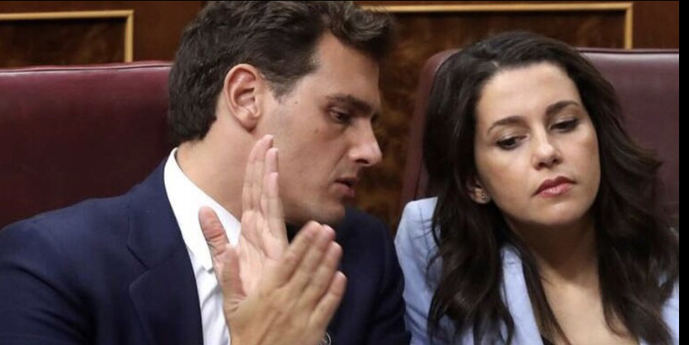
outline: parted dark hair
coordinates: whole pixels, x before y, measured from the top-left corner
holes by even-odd
[[[511,245],[522,259],[527,288],[542,334],[550,339],[557,334],[569,342],[545,297],[537,265],[528,248],[507,225],[500,211],[493,202],[483,205],[475,203],[469,196],[468,184],[477,173],[474,154],[475,110],[484,85],[497,72],[541,62],[549,62],[562,68],[576,85],[596,131],[599,145],[601,174],[599,190],[592,207],[595,224],[600,288],[605,321],[614,332],[621,333],[612,324],[617,317],[632,335],[653,344],[670,344],[671,336],[662,318],[661,310],[679,279],[679,240],[660,204],[657,172],[660,164],[651,153],[637,146],[623,128],[621,109],[613,88],[590,63],[574,49],[559,41],[528,32],[508,32],[493,36],[464,48],[447,59],[438,70],[429,101],[423,144],[424,162],[428,170],[431,189],[438,198],[432,221],[433,233],[438,250],[429,265],[440,258],[442,264],[429,314],[428,326],[430,338],[438,337],[442,318],[449,317],[455,327],[455,337],[461,332],[472,329],[476,344],[489,335],[500,334],[501,327],[507,330],[507,343],[511,343],[514,333],[514,321],[501,297],[502,267],[501,248]]]
[[[168,118],[174,143],[204,138],[215,118],[216,99],[222,88],[225,75],[234,66],[243,62],[255,66],[269,82],[273,93],[279,97],[289,92],[297,80],[316,69],[319,63],[313,56],[318,42],[324,33],[330,32],[342,42],[379,61],[389,49],[392,38],[392,21],[390,15],[361,9],[351,2],[301,1],[219,1],[209,3],[185,29],[170,73],[169,86],[170,104]]]

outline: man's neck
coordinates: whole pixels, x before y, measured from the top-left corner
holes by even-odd
[[[214,152],[209,144],[203,141],[188,141],[179,145],[175,158],[181,170],[192,182],[227,210],[237,219],[241,219],[241,200],[242,186],[246,157],[242,158],[229,152],[222,153]]]

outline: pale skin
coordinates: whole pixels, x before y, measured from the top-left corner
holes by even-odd
[[[246,162],[253,145],[264,135],[274,135],[273,143],[280,151],[281,160],[288,163],[280,167],[279,186],[286,222],[300,226],[311,220],[335,226],[345,215],[345,202],[352,200],[351,196],[362,170],[381,161],[381,152],[372,128],[372,118],[380,112],[380,93],[378,89],[379,68],[375,60],[341,43],[331,34],[325,34],[318,44],[315,59],[319,62],[316,70],[300,78],[289,92],[279,98],[274,95],[268,82],[257,68],[248,64],[235,65],[227,74],[216,107],[216,119],[203,139],[184,143],[178,148],[177,159],[184,173],[210,196],[239,219],[242,212],[242,188],[244,179],[242,162]]]
[[[199,222],[210,248],[216,274],[223,294],[223,308],[233,345],[284,344],[318,344],[345,292],[346,278],[337,268],[343,250],[334,242],[335,232],[329,225],[337,224],[345,215],[345,201],[350,200],[361,170],[380,161],[381,153],[372,130],[371,120],[380,110],[377,63],[369,57],[337,40],[332,34],[325,33],[318,44],[315,55],[318,66],[316,70],[300,78],[286,95],[278,98],[272,91],[270,84],[255,66],[240,63],[228,70],[216,107],[216,119],[203,139],[182,143],[177,152],[177,160],[185,174],[210,196],[241,221],[240,239],[236,247],[229,244],[223,228],[213,211],[202,207],[199,213]],[[292,242],[287,242],[285,222],[302,227]],[[278,147],[280,157],[290,163],[278,168]],[[239,162],[247,162],[245,169],[239,169]]]
[[[551,63],[543,62],[498,72],[483,87],[476,109],[475,157],[478,175],[471,187],[473,200],[480,203],[494,202],[502,212],[508,224],[526,243],[536,258],[547,299],[560,325],[571,344],[638,344],[617,319],[613,321],[617,333],[607,325],[603,313],[597,266],[594,222],[589,211],[597,194],[600,177],[597,135],[574,83],[562,69]],[[552,181],[561,177],[568,181],[552,189],[540,191],[544,181]],[[566,340],[556,334],[551,340],[556,344],[566,344]]]
[[[334,242],[334,229],[311,221],[301,229],[291,244],[287,243],[282,206],[278,194],[277,149],[271,148],[272,136],[266,136],[257,142],[250,154],[242,196],[244,208],[241,220],[242,228],[238,246],[230,245],[220,221],[210,207],[202,208],[198,214],[202,230],[211,250],[214,268],[223,293],[223,309],[234,345],[269,344],[318,344],[345,291],[346,277],[336,269],[342,252],[339,245]]]

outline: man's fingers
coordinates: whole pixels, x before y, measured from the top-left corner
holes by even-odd
[[[241,237],[257,248],[263,248],[263,241],[260,234],[268,221],[263,217],[260,202],[260,192],[264,183],[262,169],[263,162],[266,158],[266,152],[272,144],[272,135],[266,135],[257,141],[254,145],[249,156],[243,184],[242,195]],[[258,196],[254,195],[259,192]]]
[[[225,250],[229,243],[225,230],[215,212],[210,207],[204,206],[199,209],[199,221],[203,235],[210,249],[212,258],[214,258],[219,255]]]
[[[287,246],[287,235],[281,199],[279,197],[278,177],[279,177],[277,172],[273,172],[267,176],[266,207],[266,212],[265,216],[267,219],[269,229],[273,236],[277,238]]]
[[[303,294],[299,297],[298,305],[310,309],[315,307],[330,286],[334,275],[336,272],[342,253],[342,248],[334,241],[330,243],[330,244],[321,262],[318,266],[310,281],[305,288]]]
[[[278,172],[278,149],[274,147],[270,147],[266,153],[265,166],[265,175],[267,175],[274,172]]]
[[[322,297],[311,316],[311,323],[315,329],[325,329],[330,321],[341,301],[345,293],[347,280],[343,272],[337,271],[333,277],[330,285],[325,295]]]
[[[253,147],[249,154],[247,161],[243,183],[242,192],[242,212],[246,211],[250,209],[251,201],[251,193],[252,181],[250,177],[253,176],[253,169],[258,143],[253,146]]]
[[[237,248],[230,245],[228,245],[225,252],[215,260],[213,260],[215,272],[221,272],[220,274],[216,273],[216,277],[220,285],[223,295],[225,299],[224,303],[232,305],[233,304],[238,303],[246,296],[240,276],[241,270],[239,263],[239,256]]]
[[[258,160],[265,160],[265,150],[272,145],[272,136],[266,135],[257,141],[250,152],[247,162],[243,184],[242,193],[242,208],[243,210],[255,209],[259,207],[258,203],[258,199],[254,197],[254,189],[259,188],[262,181],[261,173],[258,173]]]
[[[209,247],[215,273],[224,295],[227,299],[236,300],[238,296],[243,296],[244,292],[239,274],[240,274],[239,262],[237,249],[232,247],[229,243],[225,230],[215,212],[210,207],[204,206],[199,210],[199,220],[202,232]]]
[[[264,179],[264,168],[267,150],[272,146],[272,136],[266,135],[255,144],[256,151],[256,155],[254,158],[253,166],[251,175],[249,177],[251,180],[251,202],[250,206],[255,209],[259,209]]]
[[[271,146],[267,151],[265,155],[265,160],[262,179],[262,185],[263,183],[260,199],[261,210],[265,216],[269,213],[268,207],[268,200],[271,194],[277,194],[269,192],[270,184],[270,180],[272,175],[277,173],[277,159],[278,149]]]
[[[304,255],[302,262],[298,265],[293,275],[288,283],[289,289],[294,296],[298,296],[302,295],[307,285],[310,281],[326,252],[333,240],[335,235],[333,229],[327,226],[319,226],[318,231],[312,244],[308,250]]]
[[[314,242],[320,231],[321,225],[313,221],[308,223],[301,229],[287,249],[280,260],[270,269],[266,286],[267,289],[274,289],[282,286],[289,281],[297,267],[300,265],[305,255],[312,247]]]
[[[262,248],[262,241],[259,234],[257,228],[261,227],[261,222],[263,221],[256,210],[249,210],[242,213],[240,233],[240,243],[246,244],[247,243],[256,248]]]

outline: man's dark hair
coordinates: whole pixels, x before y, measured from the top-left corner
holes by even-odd
[[[392,21],[389,15],[360,9],[351,2],[261,1],[219,1],[209,3],[185,29],[170,75],[169,86],[170,99],[169,122],[175,144],[190,140],[203,139],[214,120],[217,97],[222,89],[225,75],[235,65],[245,63],[255,66],[268,81],[276,97],[280,97],[290,91],[297,80],[316,69],[318,64],[313,57],[319,39],[326,33],[332,33],[340,42],[356,49],[379,62],[389,48],[392,34]]]
[[[501,334],[499,324],[506,326],[508,345],[514,334],[514,321],[501,296],[502,267],[501,248],[511,246],[517,249],[522,260],[526,285],[543,335],[551,339],[558,335],[569,342],[546,297],[534,257],[523,241],[509,228],[495,203],[478,204],[470,198],[469,182],[477,175],[474,147],[477,103],[487,82],[501,71],[547,62],[560,67],[575,84],[596,131],[599,146],[601,175],[599,190],[592,208],[595,221],[600,288],[605,319],[611,330],[621,333],[613,321],[618,318],[632,336],[652,344],[670,344],[671,336],[662,318],[661,308],[679,281],[679,239],[659,201],[659,183],[657,173],[661,163],[648,151],[637,145],[624,129],[621,109],[613,87],[592,64],[573,48],[559,41],[528,32],[507,32],[485,39],[467,47],[447,59],[438,70],[429,101],[423,148],[431,186],[438,196],[432,223],[433,235],[438,248],[435,258],[442,261],[442,269],[429,312],[428,329],[432,336],[440,336],[441,319],[448,316],[458,331],[473,327],[475,344],[491,334]]]

